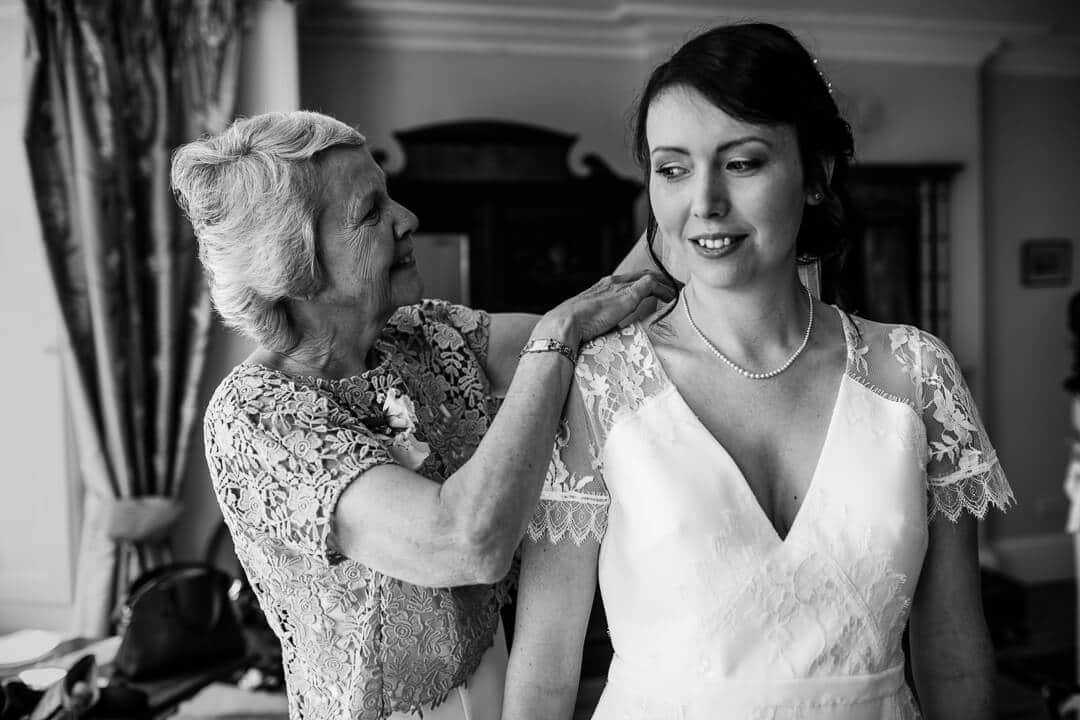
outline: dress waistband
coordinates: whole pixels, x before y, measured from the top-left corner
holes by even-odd
[[[738,677],[708,677],[700,673],[681,673],[634,666],[616,656],[612,661],[607,681],[614,691],[635,693],[635,689],[663,687],[662,695],[669,697],[685,711],[716,706],[720,703],[726,708],[799,707],[836,708],[874,702],[895,695],[904,685],[904,667],[902,662],[876,674],[767,680]]]

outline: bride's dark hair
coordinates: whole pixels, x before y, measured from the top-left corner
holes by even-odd
[[[841,116],[826,80],[818,70],[816,61],[790,31],[769,23],[742,23],[716,27],[688,41],[672,57],[652,72],[634,111],[633,138],[635,158],[644,175],[648,189],[650,170],[646,122],[651,105],[664,91],[677,87],[694,89],[727,114],[744,122],[763,125],[789,124],[795,128],[807,187],[823,193],[822,203],[807,206],[796,241],[796,256],[803,264],[839,254],[846,245],[848,230],[846,218],[849,201],[845,186],[855,147],[850,126]],[[648,246],[655,262],[666,272],[653,247],[657,224],[649,203]],[[833,160],[832,176],[829,180],[824,161]]]

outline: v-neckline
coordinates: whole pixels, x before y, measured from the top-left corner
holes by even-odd
[[[688,403],[680,390],[671,379],[644,326],[640,323],[636,323],[638,331],[642,334],[647,351],[651,354],[661,382],[668,387],[686,413],[702,434],[726,459],[737,476],[737,491],[746,498],[774,541],[784,547],[798,527],[813,493],[820,483],[818,476],[832,436],[848,379],[853,348],[848,319],[842,310],[832,306],[840,316],[845,353],[843,371],[837,387],[825,433],[805,494],[791,521],[787,533],[781,536],[774,521],[769,516],[753,491],[742,469],[728,450],[712,433]]]

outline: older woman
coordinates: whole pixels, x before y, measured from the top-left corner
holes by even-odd
[[[355,130],[322,114],[295,112],[240,120],[222,134],[180,148],[173,159],[172,182],[196,232],[215,305],[225,322],[254,340],[260,348],[222,381],[205,412],[206,451],[215,490],[239,557],[283,646],[291,718],[382,718],[420,711],[428,718],[498,718],[506,653],[498,618],[512,557],[536,503],[578,345],[626,320],[649,297],[672,298],[672,291],[650,274],[607,279],[542,316],[492,315],[439,301],[420,301],[421,283],[411,250],[416,217],[388,196],[383,175]],[[506,397],[495,419],[496,397]]]

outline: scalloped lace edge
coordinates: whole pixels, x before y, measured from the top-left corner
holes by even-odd
[[[607,521],[607,503],[595,501],[588,502],[545,499],[540,500],[537,511],[527,530],[527,536],[531,542],[539,543],[546,539],[554,545],[568,538],[579,546],[587,539],[601,541],[606,531]]]
[[[1000,465],[995,463],[988,469],[959,478],[955,473],[944,478],[947,482],[943,484],[930,478],[929,485],[931,490],[929,500],[928,517],[931,521],[939,514],[955,523],[966,510],[979,519],[984,519],[991,505],[1004,512],[1016,500]]]

